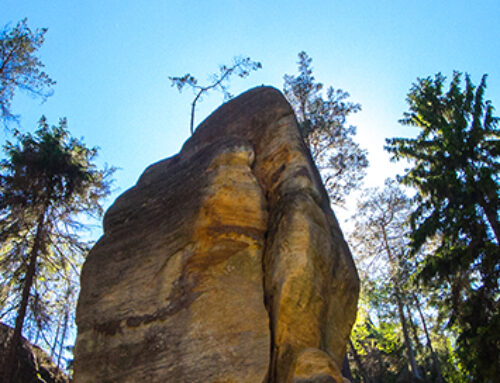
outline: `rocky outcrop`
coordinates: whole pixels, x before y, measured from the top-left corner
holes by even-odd
[[[294,114],[283,96],[274,88],[262,87],[253,89],[225,104],[203,122],[177,155],[150,166],[135,186],[119,197],[105,215],[103,236],[93,249],[84,266],[81,279],[82,288],[77,311],[78,334],[75,357],[75,383],[148,382],[265,382],[270,383],[342,381],[340,370],[347,340],[355,315],[359,282],[351,256],[330,206],[318,173],[300,136]]]
[[[52,362],[50,356],[37,346],[32,344],[23,337],[16,351],[16,366],[13,375],[13,383],[67,383],[71,380]],[[4,361],[5,355],[9,349],[14,330],[10,327],[0,322],[0,361]],[[0,362],[0,377],[4,375],[4,366]]]

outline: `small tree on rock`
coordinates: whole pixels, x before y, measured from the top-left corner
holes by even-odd
[[[202,86],[203,85],[199,85],[198,80],[189,73],[188,73],[181,77],[168,77],[172,83],[172,86],[176,86],[180,93],[185,86],[188,86],[192,88],[195,94],[195,97],[192,103],[191,109],[190,130],[192,135],[194,132],[194,125],[196,104],[201,99],[203,95],[211,90],[218,90],[223,92],[225,102],[232,97],[231,93],[228,90],[228,82],[231,75],[235,74],[241,78],[245,78],[249,76],[250,72],[260,69],[262,66],[260,62],[252,61],[249,57],[245,58],[237,57],[233,59],[233,63],[231,66],[221,65],[218,73],[212,75],[210,84]]]

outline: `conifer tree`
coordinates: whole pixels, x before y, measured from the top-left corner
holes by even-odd
[[[393,154],[393,160],[408,160],[411,165],[400,180],[417,190],[416,207],[411,216],[413,229],[411,233],[411,245],[415,253],[431,239],[437,243],[436,249],[424,259],[422,276],[427,285],[452,293],[442,301],[442,307],[451,306],[452,313],[449,325],[460,329],[457,344],[462,362],[477,382],[494,381],[500,374],[500,305],[498,299],[500,272],[500,224],[499,220],[500,202],[499,188],[500,178],[500,131],[498,127],[498,117],[493,116],[493,107],[490,101],[485,101],[486,75],[477,87],[472,84],[469,75],[465,75],[465,88],[461,87],[463,75],[455,71],[447,91],[445,87],[446,78],[441,74],[416,80],[408,95],[409,111],[405,113],[401,124],[417,130],[417,138],[398,138],[388,139],[386,149]]]
[[[47,29],[37,29],[33,31],[27,26],[27,19],[23,19],[13,28],[5,27],[0,33],[0,120],[7,121],[17,119],[11,110],[11,103],[17,90],[21,90],[26,92],[31,95],[39,97],[44,101],[51,93],[51,88],[55,83],[43,70],[44,66],[40,59],[36,55],[43,43]]]
[[[16,351],[19,344],[26,318],[30,317],[38,324],[51,314],[50,304],[59,299],[66,303],[71,301],[59,295],[71,293],[71,284],[76,282],[75,274],[88,249],[88,243],[78,238],[83,227],[79,220],[83,215],[98,216],[102,213],[101,201],[109,194],[111,169],[99,170],[95,163],[97,148],[87,148],[82,141],[71,137],[67,129],[66,120],[62,119],[57,126],[50,127],[43,117],[35,134],[14,132],[17,142],[9,142],[4,146],[6,157],[1,163],[0,184],[0,224],[2,283],[2,290],[7,291],[10,300],[4,297],[2,311],[15,312],[15,328],[3,365],[3,383],[12,382],[16,369]],[[68,289],[57,292],[56,288],[67,285]]]
[[[359,104],[348,101],[349,94],[340,89],[329,87],[326,91],[326,99],[322,93],[324,84],[315,81],[312,71],[312,59],[304,52],[299,52],[298,75],[285,75],[283,89],[286,97],[294,110],[297,117],[301,133],[321,174],[332,203],[339,205],[345,203],[345,198],[351,191],[360,186],[361,181],[365,174],[364,170],[368,166],[367,153],[353,139],[357,129],[353,126],[346,126],[346,119],[350,114],[358,112],[361,108]]]

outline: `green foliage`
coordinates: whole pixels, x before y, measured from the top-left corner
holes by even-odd
[[[34,134],[14,131],[15,142],[7,142],[4,149],[7,158],[0,162],[0,284],[1,288],[0,303],[0,313],[2,320],[8,323],[16,322],[15,337],[20,337],[27,317],[27,330],[32,333],[31,339],[40,340],[60,361],[65,339],[69,333],[70,318],[75,308],[79,269],[91,243],[81,239],[84,227],[81,221],[84,216],[97,217],[102,214],[101,201],[110,193],[110,177],[114,169],[99,170],[95,162],[98,148],[87,148],[82,141],[70,136],[65,119],[61,120],[57,126],[50,127],[43,116]]]
[[[353,360],[355,355],[358,360],[351,364],[354,377],[354,382],[395,382],[400,375],[406,370],[406,359],[401,356],[404,354],[404,346],[400,329],[397,323],[389,320],[381,320],[373,321],[371,315],[363,303],[358,310],[358,315],[351,336],[351,347],[348,351],[348,357]]]
[[[456,326],[459,332],[457,346],[462,364],[478,382],[493,380],[500,374],[500,304],[498,295],[500,272],[499,222],[500,142],[499,119],[493,116],[493,107],[490,101],[485,101],[486,75],[482,78],[479,86],[473,86],[469,76],[465,74],[465,88],[461,87],[463,76],[455,71],[450,83],[449,90],[445,90],[445,77],[440,74],[417,80],[408,94],[409,109],[400,123],[419,130],[418,136],[412,139],[404,138],[388,139],[386,149],[393,154],[393,160],[408,159],[412,165],[400,179],[403,183],[417,189],[416,208],[411,216],[412,227],[411,244],[414,253],[431,240],[436,243],[435,249],[424,257],[421,275],[428,286],[449,289],[450,293],[443,303],[452,308],[450,326]]]
[[[356,214],[352,218],[354,228],[348,238],[349,243],[355,257],[362,283],[360,305],[365,318],[361,323],[359,317],[351,337],[358,354],[362,356],[357,364],[364,364],[361,368],[356,366],[357,372],[364,370],[364,381],[419,381],[423,382],[466,381],[468,375],[456,364],[457,352],[451,345],[456,338],[455,328],[444,329],[443,323],[449,319],[450,311],[443,298],[449,291],[447,285],[437,289],[420,285],[418,276],[421,260],[434,251],[437,245],[430,241],[417,252],[411,252],[409,246],[412,232],[409,220],[414,205],[412,200],[393,180],[387,179],[384,189],[366,189],[358,202]],[[359,330],[363,325],[366,330]]]
[[[373,189],[366,190],[358,204],[356,214],[352,217],[354,228],[349,240],[365,276],[364,280],[366,293],[372,306],[383,319],[388,319],[394,323],[399,322],[403,336],[403,343],[406,349],[409,370],[416,381],[421,379],[415,356],[415,349],[410,336],[410,318],[404,313],[409,300],[409,293],[406,288],[407,280],[406,250],[408,239],[409,226],[406,221],[411,209],[411,204],[409,199],[393,180],[387,179],[383,190]]]
[[[349,94],[340,89],[329,87],[326,91],[326,98],[322,95],[323,84],[315,82],[311,67],[312,59],[304,52],[299,52],[298,76],[284,75],[284,93],[296,114],[302,136],[309,147],[313,158],[320,171],[326,188],[333,204],[344,204],[346,195],[359,186],[364,175],[364,170],[368,165],[367,154],[353,139],[357,129],[353,126],[346,126],[346,118],[351,114],[357,112],[361,109],[360,105],[347,101]]]
[[[169,77],[172,86],[176,86],[180,93],[184,87],[188,86],[192,88],[195,94],[195,97],[192,103],[191,113],[190,128],[191,135],[194,133],[194,121],[196,104],[201,98],[203,94],[208,92],[213,89],[221,91],[223,93],[225,101],[229,100],[232,96],[228,89],[228,82],[231,75],[235,74],[241,78],[245,78],[249,76],[250,72],[262,68],[261,63],[254,61],[249,58],[235,57],[231,66],[223,65],[219,66],[219,73],[213,74],[210,80],[210,84],[205,86],[199,85],[198,80],[189,73],[186,74],[180,77]]]
[[[51,93],[50,87],[56,83],[42,70],[44,66],[40,60],[36,55],[38,50],[42,46],[47,29],[37,29],[33,32],[27,25],[27,19],[23,19],[12,29],[6,26],[0,33],[0,119],[6,121],[11,120],[15,120],[16,116],[11,113],[11,103],[17,89],[21,89],[31,95],[39,97],[45,100]]]

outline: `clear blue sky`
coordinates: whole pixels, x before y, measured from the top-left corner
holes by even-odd
[[[284,74],[296,74],[297,53],[304,49],[312,58],[317,80],[349,92],[353,101],[361,103],[364,110],[349,122],[358,127],[357,141],[369,151],[371,164],[366,181],[367,186],[382,185],[384,178],[395,174],[398,168],[390,163],[382,148],[386,137],[413,135],[411,129],[400,126],[397,121],[406,109],[405,96],[416,78],[441,72],[448,76],[455,70],[469,72],[476,84],[484,72],[489,74],[487,96],[500,110],[500,1],[440,0],[295,1],[227,0],[194,1],[154,0],[143,1],[121,0],[0,0],[0,25],[13,24],[27,16],[31,27],[49,28],[41,54],[46,70],[57,83],[54,94],[44,105],[21,94],[14,101],[14,112],[20,114],[23,130],[33,130],[42,113],[55,125],[59,117],[67,116],[71,133],[84,139],[88,145],[101,147],[99,160],[121,168],[115,175],[118,190],[109,202],[135,182],[145,167],[154,162],[177,153],[189,133],[189,111],[192,93],[186,90],[180,95],[167,78],[189,72],[204,81],[221,64],[230,62],[234,55],[243,55],[262,62],[264,68],[247,79],[231,81],[231,91],[236,94],[256,85],[266,84],[281,88]],[[223,100],[219,94],[214,94],[204,99],[197,111],[198,123]]]

